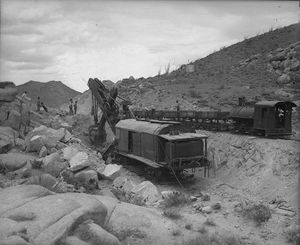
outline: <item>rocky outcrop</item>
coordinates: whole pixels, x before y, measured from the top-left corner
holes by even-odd
[[[7,172],[15,171],[23,167],[27,164],[28,161],[31,161],[35,159],[35,157],[27,154],[21,153],[9,153],[5,154],[0,154],[0,160],[1,158],[0,165],[0,169],[5,169],[6,173]]]
[[[1,123],[2,126],[8,126],[14,129],[15,130],[20,130],[20,129],[22,122],[22,118],[21,113],[16,110],[13,109],[8,111],[3,115],[4,117]]]
[[[299,55],[300,57],[299,51],[300,53],[300,42],[297,42],[292,44],[285,48],[279,48],[274,51],[270,52],[267,56],[269,62],[268,67],[268,68],[270,72],[274,72],[279,75],[277,82],[279,84],[285,84],[294,83],[294,85],[297,81],[297,77],[299,76],[300,66]]]
[[[113,179],[117,178],[120,174],[120,170],[122,166],[115,164],[108,164],[107,166],[106,164],[104,171],[103,170],[102,175],[109,179]]]
[[[50,150],[53,148],[61,149],[60,143],[66,142],[65,139],[66,135],[70,134],[66,129],[62,128],[56,130],[43,125],[33,129],[26,137],[25,141],[26,145],[26,151],[31,152],[40,152],[40,151],[44,145],[48,149],[46,150]]]
[[[37,185],[19,185],[0,190],[0,240],[5,244],[32,244],[47,245],[62,244],[66,245],[73,244],[88,244],[93,245],[97,244],[118,245],[121,241],[126,244],[134,241],[138,244],[174,244],[171,232],[168,231],[176,225],[171,222],[163,219],[159,213],[153,210],[124,203],[120,203],[115,199],[102,196],[96,196],[80,193],[72,193],[54,194],[47,189]]]
[[[7,153],[16,143],[17,145],[16,139],[17,139],[19,135],[17,131],[14,130],[10,127],[0,127],[0,154],[5,153]]]
[[[131,192],[134,196],[138,196],[142,198],[143,202],[147,204],[151,204],[161,199],[161,196],[156,186],[154,185],[149,181],[144,181],[134,187],[131,191]]]
[[[58,152],[56,152],[46,156],[43,160],[43,164],[42,168],[44,171],[44,172],[49,174],[55,177],[59,177],[60,173],[65,169],[69,166],[68,165],[67,162],[64,161]]]

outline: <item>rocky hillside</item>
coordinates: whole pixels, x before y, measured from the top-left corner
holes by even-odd
[[[300,23],[275,30],[250,38],[228,47],[223,47],[218,51],[203,58],[182,66],[178,69],[167,74],[159,75],[154,77],[134,79],[135,78],[124,79],[117,83],[122,96],[131,99],[135,107],[154,107],[158,109],[169,109],[174,107],[176,100],[181,104],[181,108],[186,109],[217,109],[230,108],[237,103],[238,97],[245,96],[247,100],[269,100],[280,99],[299,100],[299,86],[300,76],[299,71],[300,65],[299,61],[300,51]]]
[[[30,81],[21,85],[17,86],[19,92],[21,95],[24,91],[28,91],[28,96],[33,99],[31,100],[34,102],[36,101],[38,96],[40,96],[42,101],[49,107],[58,108],[64,103],[68,102],[70,98],[72,98],[80,94],[82,94],[81,93],[70,88],[64,84],[60,81],[50,81],[46,83],[39,82],[35,81]]]

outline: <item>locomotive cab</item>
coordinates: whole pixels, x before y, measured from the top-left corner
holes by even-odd
[[[254,121],[253,130],[263,132],[266,136],[285,135],[292,135],[292,109],[297,106],[292,102],[286,101],[288,102],[276,101],[263,101],[255,104],[254,115]]]

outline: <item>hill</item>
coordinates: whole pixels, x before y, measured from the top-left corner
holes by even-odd
[[[300,23],[278,29],[250,38],[244,40],[231,46],[222,48],[218,51],[181,67],[167,74],[159,75],[154,77],[134,79],[135,78],[124,79],[117,83],[121,95],[130,99],[135,107],[153,107],[157,109],[173,109],[178,99],[182,109],[219,109],[230,108],[237,103],[239,97],[245,96],[247,100],[261,100],[284,99],[299,100],[299,84],[300,76],[299,72],[300,62]]]
[[[34,81],[30,81],[21,85],[17,86],[18,90],[18,91],[21,95],[24,91],[28,91],[28,96],[33,100],[31,101],[36,102],[38,96],[40,96],[42,102],[43,101],[48,107],[58,108],[63,104],[68,102],[70,98],[72,98],[80,94],[82,94],[81,93],[70,88],[64,84],[60,81],[50,81],[45,83]]]
[[[244,40],[231,46],[222,48],[218,51],[203,58],[182,66],[178,69],[167,74],[159,75],[153,77],[136,79],[132,77],[121,80],[116,84],[122,97],[131,100],[133,108],[175,109],[177,99],[182,110],[229,110],[238,103],[238,98],[244,96],[247,101],[270,100],[293,100],[298,105],[293,121],[294,127],[298,132],[297,119],[300,109],[300,95],[299,91],[300,77],[300,23],[278,29],[250,38]],[[84,114],[89,114],[91,106],[91,93],[87,91],[83,94],[78,96],[78,112]],[[68,110],[64,104],[63,109]]]

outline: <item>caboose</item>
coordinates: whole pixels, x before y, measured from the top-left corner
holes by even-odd
[[[245,106],[234,109],[230,114],[230,118],[234,120],[239,130],[246,131],[259,132],[266,136],[287,135],[292,135],[292,109],[297,106],[293,102],[287,101],[262,101],[258,102],[252,107]]]
[[[207,159],[207,136],[190,131],[178,122],[151,120],[146,120],[126,119],[118,122],[116,126],[117,154],[127,158],[134,159],[147,165],[154,169],[169,169],[172,173],[176,175],[185,169],[204,167],[204,175],[208,175],[209,163]]]

